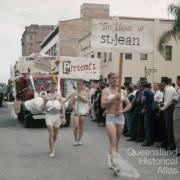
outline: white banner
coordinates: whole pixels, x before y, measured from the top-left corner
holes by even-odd
[[[100,77],[100,59],[94,58],[76,57],[61,56],[59,59],[60,59],[60,76],[61,78],[70,79],[79,79],[88,80],[93,79],[98,80]]]
[[[131,20],[122,20],[115,18],[111,19],[95,19],[92,21],[91,38],[91,42],[92,48],[98,50],[96,49],[102,50],[106,49],[112,50],[110,49],[117,50],[123,52],[134,52],[145,53],[149,53],[153,51],[153,22],[149,21],[147,22],[143,21]]]
[[[36,67],[34,63],[34,57],[27,56],[24,56],[20,57],[18,62],[17,63],[16,71],[17,69],[19,73],[27,73],[31,74],[41,72],[41,70]],[[43,70],[42,72],[44,72]]]
[[[39,69],[40,69],[47,72],[51,72],[53,67],[53,64],[55,64],[55,60],[58,58],[55,56],[37,56],[35,57],[34,58],[35,66]]]
[[[26,56],[28,57],[23,57],[22,56],[18,62],[18,67],[17,67],[20,73],[28,73],[29,70],[30,73],[41,72],[52,72],[59,71],[60,77],[60,78],[71,79],[81,79],[88,80],[93,79],[98,80],[100,77],[100,59],[94,58],[76,57],[60,56],[62,57],[48,56],[38,56],[32,57]],[[59,63],[60,61],[60,65],[56,63],[57,59]]]
[[[20,57],[18,62],[17,63],[17,69],[19,73],[28,73],[30,74],[42,72],[51,72],[52,68],[55,63],[56,57],[54,56],[48,56],[43,54],[43,55],[37,53],[29,56],[22,56]]]

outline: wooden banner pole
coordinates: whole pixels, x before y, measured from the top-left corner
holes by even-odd
[[[118,90],[119,94],[121,91],[122,77],[123,63],[123,53],[120,53],[119,66],[119,77]]]
[[[118,91],[120,94],[120,100],[121,102],[121,91],[122,77],[123,63],[123,53],[120,53],[119,62],[119,66],[118,81]],[[118,113],[121,109],[120,102],[117,104],[117,108],[116,110]]]

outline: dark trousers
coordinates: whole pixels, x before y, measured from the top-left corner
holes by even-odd
[[[106,118],[104,112],[105,110],[101,108],[98,108],[97,112],[96,113],[97,121],[98,123],[102,123],[105,124],[105,120]]]
[[[152,143],[153,141],[152,126],[153,119],[152,118],[152,110],[150,109],[145,109],[144,116],[144,122],[145,136],[145,141],[148,143]]]
[[[131,128],[130,133],[130,137],[135,138],[133,139],[140,138],[144,138],[144,129],[143,125],[144,127],[143,122],[144,124],[143,119],[143,114],[141,113],[142,107],[141,105],[136,105],[134,108],[133,112],[132,113],[131,126],[130,124]]]
[[[162,115],[157,111],[159,110],[153,110],[152,113],[152,122],[153,120],[152,124],[153,140],[156,142],[161,142],[162,140],[162,135],[164,132],[162,130],[162,124],[161,126],[162,120]]]
[[[160,124],[161,130],[161,144],[163,147],[167,147],[168,142],[167,141],[168,138],[167,137],[166,129],[164,116],[164,112],[163,111],[159,113]]]
[[[130,136],[131,128],[132,130],[131,126],[132,116],[132,111],[128,111],[130,112],[125,113],[125,127],[127,128],[127,132]]]
[[[168,107],[169,108],[165,110],[164,113],[165,126],[165,130],[167,135],[167,146],[170,147],[175,147],[174,133],[173,128],[173,118],[174,106],[172,105]]]
[[[137,137],[139,139],[144,139],[145,135],[144,124],[144,115],[145,114],[141,113],[142,108],[141,107],[138,113],[138,122]]]

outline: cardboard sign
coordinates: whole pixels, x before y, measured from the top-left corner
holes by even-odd
[[[81,79],[85,80],[96,79],[98,80],[100,77],[100,59],[94,58],[76,57],[69,57],[63,56],[61,57],[60,58],[60,77],[66,79]]]
[[[62,56],[58,57],[54,56],[35,56],[33,61],[35,68],[36,68],[43,71],[48,72],[56,71],[56,69],[59,70],[60,78],[69,79],[85,79],[83,80],[97,79],[97,81],[100,77],[100,59],[95,58],[75,57]],[[54,66],[56,65],[55,63],[57,59],[60,63],[58,66]],[[56,68],[58,67],[59,69]]]
[[[56,62],[55,61],[57,57],[55,56],[37,56],[33,58],[35,59],[34,60],[36,68],[40,69],[47,72],[51,72],[52,70],[52,64]]]
[[[154,34],[153,26],[153,22],[145,22],[129,20],[121,20],[118,18],[115,18],[111,19],[94,19],[92,22],[92,26],[91,33],[92,31],[91,40],[91,44],[93,49],[103,50],[107,49],[108,50],[112,50],[110,49],[117,50],[123,52],[132,52],[145,53],[149,53],[153,51],[153,32]]]
[[[28,56],[22,56],[20,57],[18,63],[17,61],[17,65],[16,69],[17,69],[19,73],[28,73],[30,74],[42,72],[51,72],[52,64],[52,62],[55,62],[56,58],[55,56],[50,56],[37,54],[38,53]]]

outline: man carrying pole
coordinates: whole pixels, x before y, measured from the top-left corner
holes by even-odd
[[[121,135],[123,131],[125,121],[124,114],[126,112],[131,108],[131,105],[127,97],[123,91],[121,89],[121,82],[122,66],[122,62],[120,62],[120,64],[121,68],[119,68],[119,77],[117,73],[112,72],[108,74],[109,87],[103,90],[102,99],[101,104],[102,102],[102,107],[106,109],[106,129],[108,134],[110,147],[109,152],[109,166],[113,171],[114,175],[118,175],[120,173],[120,169],[117,161],[118,149],[118,143],[120,139]],[[124,109],[123,107],[123,102],[125,105]],[[122,54],[121,57],[120,61],[122,60]],[[119,78],[119,83],[118,84],[118,80]]]

